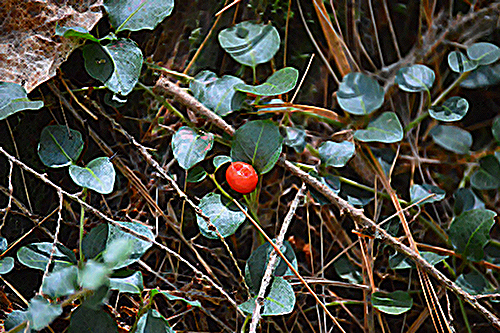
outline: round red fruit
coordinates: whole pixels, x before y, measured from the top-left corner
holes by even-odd
[[[228,168],[226,172],[226,179],[230,187],[234,190],[238,192],[243,194],[247,194],[251,192],[256,188],[258,180],[258,176],[254,168],[249,164],[242,162],[232,162]]]

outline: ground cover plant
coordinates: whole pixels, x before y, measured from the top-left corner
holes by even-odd
[[[2,331],[11,332],[497,332],[500,328],[500,229],[498,225],[500,174],[499,39],[500,3],[489,1],[272,1],[139,1],[29,2],[21,4],[8,0],[0,11],[2,36],[0,98],[0,282]]]

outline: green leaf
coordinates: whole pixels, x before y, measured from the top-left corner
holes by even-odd
[[[127,240],[132,242],[132,250],[128,258],[122,262],[115,265],[112,269],[118,269],[129,265],[139,260],[146,251],[152,246],[151,242],[140,239],[133,235],[127,232],[122,230],[118,227],[110,224],[108,227],[108,235],[106,243],[106,248],[108,248],[118,239]],[[146,226],[136,222],[116,222],[124,227],[128,228],[145,237],[153,240],[155,237],[152,231]]]
[[[206,178],[207,174],[207,172],[200,166],[196,166],[188,170],[186,180],[188,182],[195,183],[200,182]]]
[[[298,153],[302,153],[304,150],[307,144],[306,139],[307,135],[305,131],[305,130],[293,127],[285,127],[285,132],[284,139],[283,143],[288,146],[294,148],[294,150]]]
[[[287,67],[277,71],[268,78],[265,83],[255,86],[244,84],[238,84],[234,86],[234,90],[235,89],[242,92],[259,96],[274,96],[284,94],[292,90],[295,86],[297,82],[299,75],[299,71],[291,67]]]
[[[175,301],[181,301],[186,303],[192,306],[198,307],[202,307],[201,303],[198,301],[191,301],[183,297],[173,295],[168,292],[161,292],[161,294],[165,296],[168,299],[166,300]]]
[[[210,218],[210,221],[217,229],[223,238],[227,237],[235,233],[239,226],[245,221],[246,217],[244,213],[240,211],[237,207],[229,201],[226,203],[221,200],[221,196],[219,194],[209,193],[201,199],[199,206],[203,213]],[[197,215],[197,221],[201,234],[205,237],[213,239],[217,239],[219,238],[216,232],[210,229],[207,222],[201,217]]]
[[[412,260],[409,259],[404,255],[398,252],[394,253],[394,255],[391,255],[389,259],[389,267],[394,270],[413,268],[415,268],[415,265]],[[425,261],[434,266],[444,260],[450,256],[442,256],[438,254],[431,252],[426,252],[424,251],[419,253]]]
[[[215,168],[217,169],[224,164],[231,162],[231,158],[228,156],[224,155],[221,155],[214,157],[213,163]]]
[[[75,266],[70,266],[51,273],[43,280],[42,286],[42,290],[43,294],[50,296],[52,298],[58,298],[69,295],[75,292],[78,288],[77,278],[78,276],[78,268]]]
[[[494,137],[498,144],[499,142],[500,144],[500,117],[497,117],[494,121],[492,125],[492,133]]]
[[[57,304],[53,304],[49,302],[41,296],[36,296],[31,299],[27,312],[27,316],[29,321],[29,327],[37,331],[41,330],[46,327],[54,320],[63,312],[61,305]]]
[[[275,277],[272,281],[270,291],[264,301],[263,310],[261,314],[263,316],[273,316],[286,314],[292,312],[296,301],[295,295],[291,285],[287,281],[280,277]],[[242,311],[248,314],[252,314],[255,307],[255,303],[256,297],[254,297],[238,306]]]
[[[363,280],[361,272],[353,265],[346,255],[343,255],[335,261],[333,265],[336,273],[343,279],[347,280],[351,283],[362,283]]]
[[[138,31],[144,29],[152,30],[169,15],[170,15],[174,7],[174,0],[164,0],[160,1],[148,0],[104,0],[104,6],[109,16],[109,20],[111,24],[116,29],[116,32],[125,30],[134,31]]]
[[[6,238],[2,237],[0,237],[0,253],[3,253],[8,247],[8,242]]]
[[[262,280],[269,261],[269,258],[273,248],[270,243],[265,243],[252,252],[245,265],[245,280],[252,294],[255,295],[259,292]],[[280,249],[290,263],[297,269],[297,260],[293,249],[291,245],[288,241],[285,241]],[[278,262],[273,273],[273,276],[293,275],[293,273],[282,259],[278,257]]]
[[[44,242],[39,243],[32,243],[18,250],[17,255],[18,260],[23,264],[28,267],[45,271],[46,267],[49,262],[53,245],[52,243]],[[52,271],[54,272],[69,266],[75,265],[77,262],[75,255],[71,250],[60,244],[56,244],[55,251],[52,256],[52,261],[54,265]]]
[[[154,309],[150,309],[148,312],[141,316],[137,324],[137,327],[135,332],[140,333],[175,333],[169,325],[166,319],[158,312]]]
[[[357,130],[354,135],[354,138],[360,141],[365,142],[374,142],[393,143],[401,141],[403,138],[403,129],[396,114],[393,112],[385,112],[373,121],[369,123],[368,127],[364,130]]]
[[[15,113],[25,110],[34,110],[42,108],[44,105],[43,101],[29,101],[25,88],[17,84],[9,82],[0,82],[0,121]]]
[[[98,255],[102,253],[106,248],[106,243],[108,235],[108,223],[103,223],[93,228],[89,233],[84,236],[82,244],[82,250],[86,259],[94,259]]]
[[[341,187],[341,183],[338,177],[328,174],[324,177],[320,177],[315,171],[311,172],[310,171],[310,175],[318,179],[322,183],[329,187],[329,189],[335,193],[335,194],[339,194]],[[324,196],[324,195],[312,188],[309,188],[309,191],[314,199],[321,205],[331,204],[331,201]]]
[[[103,260],[106,265],[111,268],[115,267],[120,266],[129,259],[132,252],[133,243],[131,239],[117,238],[108,243],[106,249],[103,255]]]
[[[471,71],[477,68],[477,66],[478,66],[476,61],[471,61],[467,56],[462,53],[458,51],[452,51],[448,56],[448,63],[453,72],[462,73]]]
[[[244,21],[232,27],[225,29],[220,32],[218,37],[221,47],[234,59],[241,64],[256,68],[255,67],[259,64],[268,62],[272,59],[279,49],[280,43],[280,37],[276,28],[271,25],[258,24],[247,21]]]
[[[143,60],[142,52],[135,42],[130,39],[123,38],[121,39],[113,40],[108,44],[104,46],[94,43],[87,45],[83,48],[83,55],[85,62],[85,67],[89,75],[105,84],[105,86],[115,93],[120,94],[124,96],[130,93],[137,83],[141,71]]]
[[[1,259],[0,260],[0,275],[9,273],[14,267],[14,258],[10,257],[6,257]]]
[[[468,154],[471,146],[472,146],[472,137],[470,133],[458,127],[452,126],[448,126],[438,125],[431,130],[430,133],[432,137],[434,142],[443,148],[458,154]]]
[[[119,278],[114,277],[110,278],[110,289],[117,290],[121,293],[126,293],[139,294],[144,290],[143,277],[142,272],[136,271],[131,275],[127,277]]]
[[[63,27],[57,24],[55,30],[55,34],[66,38],[74,37],[77,38],[81,38],[90,40],[94,42],[98,42],[99,40],[92,35],[90,34],[88,30],[82,27],[77,26],[73,27]]]
[[[433,185],[427,184],[417,185],[419,184],[415,184],[411,186],[410,191],[411,203],[415,203],[427,197],[432,194],[435,195],[423,201],[418,204],[420,206],[424,204],[443,200],[446,196],[446,192],[438,187]]]
[[[99,193],[104,194],[108,194],[112,192],[115,180],[115,171],[113,165],[108,157],[100,157],[89,162],[87,166],[83,168],[76,165],[70,165],[69,172],[70,176],[75,183],[80,186],[94,190]]]
[[[99,263],[93,260],[88,260],[83,268],[79,270],[78,275],[78,279],[79,283],[82,287],[87,289],[96,290],[100,288],[109,284],[109,276],[112,272],[110,268],[105,264]]]
[[[467,52],[468,56],[471,60],[475,61],[480,65],[488,65],[493,63],[497,61],[500,57],[500,48],[493,44],[484,42],[476,43],[467,48]]]
[[[449,122],[461,120],[466,114],[469,108],[469,104],[467,100],[458,96],[454,96],[445,101],[441,106],[434,106],[429,109],[429,113],[431,117],[437,120]]]
[[[9,331],[21,324],[29,320],[28,315],[28,311],[25,311],[15,310],[8,314],[6,320],[5,318],[4,326],[5,330]],[[22,332],[24,333],[31,332],[36,332],[32,329],[26,330],[28,329],[26,329]]]
[[[351,205],[360,206],[364,206],[374,200],[374,194],[371,192],[349,184],[350,183],[343,183],[339,195],[343,198],[347,200]]]
[[[94,309],[84,305],[80,305],[72,314],[68,331],[70,333],[93,332],[91,333],[118,333],[118,327],[115,321],[111,317],[110,315],[100,308]]]
[[[369,114],[380,108],[384,100],[384,90],[378,83],[376,80],[362,73],[353,72],[344,76],[337,92],[337,99],[342,109],[351,114],[358,115],[364,115]]]
[[[487,155],[479,160],[480,167],[471,177],[471,187],[481,190],[487,190],[496,189],[500,187],[500,162],[498,158],[493,155]]]
[[[489,294],[494,293],[495,289],[493,287],[485,277],[481,274],[475,270],[471,272],[466,274],[461,274],[455,281],[457,285],[465,291],[472,295]]]
[[[327,166],[337,167],[341,167],[345,166],[355,153],[355,146],[352,142],[348,141],[344,141],[339,143],[330,141],[326,141],[320,146],[318,150],[321,162]]]
[[[470,188],[459,188],[454,194],[455,203],[454,206],[454,214],[459,215],[463,212],[474,209],[481,209],[485,207],[484,203],[480,200]]]
[[[408,92],[412,92],[429,91],[433,84],[435,79],[435,75],[432,69],[424,65],[419,64],[411,66],[404,67],[399,70],[396,76],[395,82],[398,84],[399,88],[403,90]]]
[[[213,134],[209,133],[199,133],[187,126],[182,126],[174,135],[171,142],[174,156],[178,163],[183,169],[188,170],[196,164],[204,159],[206,155],[212,148],[214,140]]]
[[[239,78],[230,75],[226,75],[221,78],[217,78],[217,75],[210,71],[206,70],[197,74],[194,79],[190,83],[190,88],[195,98],[199,100],[204,106],[221,116],[225,116],[234,111],[240,109],[245,99],[245,94],[242,93],[235,90],[234,87],[239,84],[244,84],[244,81]]]
[[[392,293],[375,292],[372,294],[371,301],[373,307],[384,313],[394,315],[398,315],[406,312],[410,310],[413,304],[413,300],[408,292],[400,291],[390,292]]]
[[[496,65],[484,66],[480,66],[469,74],[464,80],[460,82],[460,86],[464,88],[473,89],[477,89],[484,88],[490,86],[495,85],[500,82],[500,64],[494,64]]]
[[[42,131],[38,148],[38,154],[41,160],[46,166],[54,168],[64,167],[76,162],[78,159],[84,147],[84,143],[82,139],[81,133],[75,130],[69,129],[65,126],[61,125],[46,126]]]
[[[482,260],[484,255],[483,248],[490,239],[489,232],[494,223],[494,218],[497,214],[492,211],[484,209],[475,209],[464,212],[453,220],[448,231],[452,243],[459,253],[471,260],[476,261]]]
[[[276,163],[281,153],[283,138],[280,134],[279,129],[274,123],[268,120],[257,120],[248,122],[237,130],[234,135],[231,147],[231,157],[233,161],[242,161],[252,165],[259,174],[263,174],[271,170]]]

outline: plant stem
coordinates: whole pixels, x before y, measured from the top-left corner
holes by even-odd
[[[82,246],[84,233],[85,215],[84,205],[81,205],[80,214],[80,220],[79,241],[79,267],[81,268],[83,264],[85,258],[84,257]],[[82,200],[85,201],[87,196],[87,188],[84,188],[82,194]]]

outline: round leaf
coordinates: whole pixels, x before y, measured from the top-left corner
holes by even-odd
[[[114,92],[124,96],[130,93],[137,83],[141,71],[143,60],[142,52],[135,42],[130,39],[124,38],[113,40],[108,44],[104,46],[95,43],[88,45],[83,48],[83,54],[85,62],[85,67],[90,76],[104,83],[107,88]]]
[[[169,325],[167,321],[160,313],[153,309],[149,309],[148,312],[141,316],[137,324],[137,327],[135,332],[140,333],[148,333],[152,332],[165,333],[175,333]]]
[[[389,265],[391,269],[396,270],[402,269],[415,268],[415,264],[409,259],[402,254],[398,252],[394,253],[396,254],[390,256],[389,261]],[[423,251],[419,253],[425,261],[434,266],[439,263],[445,260],[449,256],[444,256],[431,252],[427,252]]]
[[[471,260],[476,261],[482,260],[484,255],[483,248],[490,239],[489,232],[494,223],[495,223],[494,218],[497,214],[492,211],[484,209],[475,209],[464,212],[453,220],[448,231],[452,243],[459,253]]]
[[[152,30],[172,12],[174,5],[174,0],[164,0],[160,1],[146,0],[106,0],[104,3],[104,7],[109,15],[109,19],[112,25],[116,29],[120,28],[119,32],[125,30],[134,31],[145,29]]]
[[[175,134],[172,139],[172,146],[174,157],[183,169],[188,170],[196,164],[204,159],[206,155],[212,148],[214,139],[213,134],[209,133],[201,133],[199,134],[194,130],[186,126],[182,126]]]
[[[341,83],[337,92],[337,99],[341,107],[347,112],[356,115],[362,115],[369,114],[380,108],[384,100],[384,90],[375,79],[361,73],[354,72],[345,75]]]
[[[412,308],[413,302],[412,298],[408,292],[400,291],[397,291],[390,293],[374,292],[371,298],[372,306],[382,312],[387,314],[398,315],[406,312]]]
[[[189,169],[187,174],[186,181],[189,182],[194,183],[199,182],[205,179],[207,175],[207,172],[200,166],[196,166],[190,169]]]
[[[38,154],[42,162],[48,167],[57,168],[67,166],[77,161],[84,147],[84,143],[80,132],[73,130],[61,125],[46,126],[42,131],[38,148]]]
[[[500,117],[497,117],[494,121],[492,125],[492,133],[495,139],[499,144],[500,142]]]
[[[59,36],[62,36],[66,38],[74,37],[75,38],[81,38],[90,40],[94,42],[99,42],[99,40],[92,35],[90,34],[88,30],[82,27],[77,26],[71,27],[63,27],[59,25],[57,25],[55,29],[55,34]]]
[[[500,64],[494,64],[496,65],[484,66],[480,66],[476,69],[471,72],[464,80],[460,82],[460,86],[465,88],[472,89],[478,89],[498,84],[500,81]]]
[[[427,184],[421,184],[423,185],[414,184],[410,189],[411,204],[417,202],[429,196],[429,195],[433,194],[435,195],[419,203],[419,206],[428,203],[439,201],[445,199],[446,192],[438,187],[433,185]]]
[[[461,73],[468,72],[473,70],[478,67],[477,66],[477,62],[469,60],[464,54],[458,51],[452,51],[448,56],[448,63],[450,67],[454,72]]]
[[[433,128],[430,132],[434,142],[443,148],[450,151],[454,152],[458,154],[468,154],[471,146],[472,146],[472,137],[470,133],[458,127],[452,126],[446,126],[440,125]]]
[[[500,48],[493,44],[484,42],[476,43],[471,46],[467,49],[467,53],[470,59],[476,61],[480,65],[488,65],[493,63],[497,61],[500,57]]]
[[[362,274],[357,267],[353,265],[346,255],[342,255],[341,257],[337,259],[334,263],[334,267],[335,271],[341,278],[346,280],[352,283],[362,283],[363,279]]]
[[[7,331],[11,330],[17,326],[28,320],[28,312],[26,311],[15,310],[10,313],[7,316],[4,323],[4,327]],[[32,329],[29,330],[29,331],[25,328],[24,332],[36,332]]]
[[[393,112],[385,112],[376,119],[369,123],[368,127],[364,130],[357,130],[354,135],[354,138],[360,141],[365,142],[375,142],[392,143],[401,141],[403,138],[403,129],[396,114]]]
[[[42,108],[44,105],[43,101],[30,101],[27,96],[26,90],[21,86],[17,84],[9,82],[0,82],[0,121],[17,112],[25,110],[34,110]]]
[[[320,180],[320,182],[328,186],[330,190],[334,192],[335,194],[339,194],[341,187],[341,183],[338,177],[329,174],[324,177],[319,177],[316,172],[312,171],[310,175]],[[309,188],[309,191],[314,199],[321,205],[331,204],[331,201],[322,194],[312,188]]]
[[[239,226],[246,220],[246,215],[230,202],[222,202],[221,197],[219,194],[210,193],[201,199],[199,206],[203,213],[210,218],[210,222],[217,230],[223,238],[227,237],[235,233]],[[201,217],[197,215],[197,221],[201,234],[205,237],[213,239],[217,239],[219,238],[216,232],[210,228],[207,222]]]
[[[244,84],[244,81],[234,76],[226,75],[221,78],[217,78],[216,74],[210,71],[206,70],[199,73],[190,83],[190,88],[195,98],[199,100],[202,104],[220,116],[224,116],[236,110],[240,109],[245,98],[245,94],[236,91],[234,87],[240,84]]]
[[[213,162],[215,168],[217,169],[224,164],[227,163],[231,162],[231,158],[229,156],[223,155],[218,156],[214,157]]]
[[[294,149],[297,153],[301,153],[303,152],[305,148],[307,143],[306,140],[307,135],[305,131],[303,129],[299,129],[294,127],[285,127],[285,132],[286,132],[283,143],[288,146],[294,148]]]
[[[429,109],[429,113],[431,117],[437,120],[449,122],[461,120],[466,114],[469,108],[469,104],[467,100],[458,96],[454,96],[445,101],[441,106],[434,106]]]
[[[108,157],[100,157],[89,162],[87,166],[83,168],[76,165],[70,165],[69,172],[70,176],[75,183],[80,186],[94,190],[99,193],[104,194],[108,194],[112,192],[115,180],[115,171],[113,165]]]
[[[25,246],[18,250],[17,255],[18,260],[23,264],[28,267],[45,271],[46,267],[49,262],[53,245],[52,243],[44,242],[39,243],[33,243]],[[55,251],[52,256],[53,272],[76,264],[77,262],[75,255],[71,250],[60,244],[56,244]]]
[[[500,187],[500,162],[498,158],[493,155],[487,155],[479,160],[480,167],[471,177],[471,186],[477,189],[482,190],[487,190],[496,189]]]
[[[280,37],[277,30],[271,25],[258,24],[246,21],[234,26],[223,30],[219,34],[218,38],[221,46],[230,56],[242,65],[246,65],[251,67],[255,67],[259,64],[267,62],[272,59],[279,49],[280,43]]]
[[[70,333],[92,332],[95,333],[118,333],[118,327],[115,321],[111,317],[110,315],[100,308],[96,309],[84,305],[80,305],[72,314],[68,331]]]
[[[257,86],[248,85],[244,84],[238,84],[234,86],[234,90],[235,89],[242,92],[259,96],[274,96],[284,94],[292,90],[295,86],[297,82],[299,74],[298,70],[291,67],[287,67],[277,71],[268,78],[265,83]]]
[[[328,166],[339,167],[343,167],[355,153],[355,146],[352,142],[348,141],[344,141],[339,143],[330,141],[327,141],[320,146],[318,150],[322,163]]]
[[[233,161],[242,161],[252,165],[256,169],[259,174],[263,174],[271,170],[277,161],[281,152],[283,139],[279,132],[279,128],[272,122],[268,120],[257,120],[248,122],[237,130],[234,135],[231,147],[231,157]]]
[[[424,65],[417,64],[412,66],[406,67],[401,68],[398,72],[396,76],[395,82],[399,85],[400,89],[409,92],[414,92],[427,91],[431,88],[433,84],[435,79],[435,75],[432,69]]]
[[[110,278],[110,289],[117,290],[121,293],[125,293],[140,294],[144,289],[142,272],[136,271],[131,275],[127,277],[119,278]]]
[[[54,272],[50,273],[43,281],[42,286],[42,290],[43,294],[47,295],[53,298],[58,298],[69,295],[75,292],[79,287],[77,282],[78,270],[77,266],[70,266]]]
[[[287,314],[293,311],[294,305],[296,300],[294,292],[291,285],[287,281],[280,277],[275,277],[272,281],[270,291],[264,301],[263,310],[261,314],[263,316],[271,316]],[[239,305],[239,308],[244,312],[248,314],[252,314],[255,307],[256,296]]]
[[[480,200],[470,188],[459,188],[454,194],[455,203],[454,206],[454,214],[459,216],[462,212],[474,209],[480,209],[485,207],[484,203]]]
[[[456,284],[465,291],[473,295],[486,294],[490,294],[495,292],[495,290],[487,279],[481,274],[477,271],[473,270],[472,272],[460,275],[456,280]]]
[[[14,258],[10,257],[7,257],[0,259],[0,275],[9,273],[13,268],[14,266]]]

